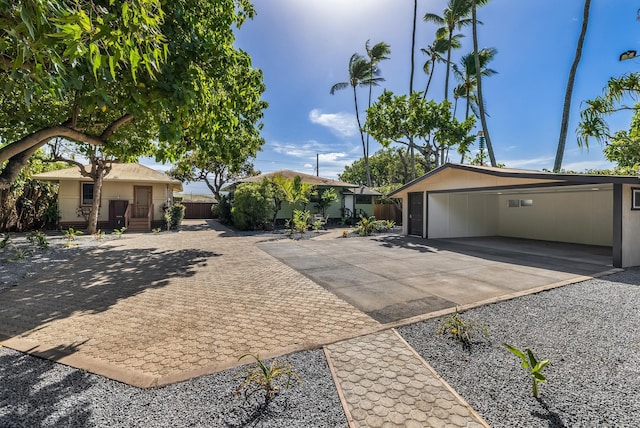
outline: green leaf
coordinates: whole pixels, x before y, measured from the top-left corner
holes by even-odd
[[[526,350],[529,360],[531,367],[535,367],[537,365],[537,361],[532,352],[528,347]]]
[[[524,363],[527,363],[527,358],[523,352],[516,348],[508,344],[504,343],[503,345],[511,352],[518,357],[523,360]]]
[[[540,373],[536,371],[533,371],[532,374],[535,379],[540,382],[544,382],[546,381],[546,377]]]

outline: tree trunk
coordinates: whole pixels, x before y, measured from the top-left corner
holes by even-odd
[[[431,83],[434,72],[435,64],[435,59],[432,59],[431,71],[429,75],[429,76],[425,90],[423,94],[423,99],[426,99],[426,96]]]
[[[356,86],[352,86],[353,88],[355,109],[356,113],[357,122],[361,138],[363,149],[365,164],[366,173],[367,181],[367,186],[371,186],[371,179],[370,172],[369,168],[368,155],[365,142],[363,129],[361,123],[359,115],[359,111],[358,107],[357,98]]]
[[[448,101],[448,90],[450,74],[451,62],[451,54],[452,46],[451,46],[453,34],[453,30],[451,28],[449,31],[448,47],[447,52],[447,67],[445,81],[445,92],[444,99]]]
[[[473,34],[474,56],[475,68],[476,68],[477,100],[483,132],[487,149],[492,167],[496,167],[497,165],[486,121],[486,117],[484,107],[484,103],[482,91],[482,78],[479,59],[478,50],[477,25],[477,4],[476,0],[473,0],[472,5],[472,30]]]
[[[557,150],[553,170],[555,172],[559,172],[561,169],[566,143],[573,88],[578,65],[581,58],[583,45],[587,30],[591,0],[585,0],[583,14],[583,19],[581,31],[575,53],[574,59],[570,70],[565,93],[561,126]]]
[[[417,11],[417,0],[414,0],[413,15],[412,35],[411,48],[411,65],[410,72],[409,93],[410,97],[413,91],[415,61],[415,43],[416,33]]]
[[[96,169],[96,174],[93,180],[93,198],[91,210],[88,220],[87,230],[87,234],[95,234],[97,231],[97,225],[100,206],[101,193],[103,184],[104,176],[104,165],[100,162]]]

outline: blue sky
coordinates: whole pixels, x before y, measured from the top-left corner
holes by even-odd
[[[238,31],[236,45],[251,54],[255,66],[262,69],[267,89],[263,98],[270,104],[264,115],[263,136],[266,142],[255,161],[256,168],[264,172],[287,169],[314,174],[318,153],[320,175],[335,179],[345,166],[363,155],[355,120],[353,99],[349,89],[329,94],[332,84],[348,80],[348,60],[354,52],[365,54],[365,42],[370,39],[372,44],[383,41],[391,46],[391,59],[380,63],[382,77],[386,79],[379,88],[374,88],[374,98],[387,88],[397,94],[407,94],[409,85],[412,0],[253,0],[258,14]],[[478,11],[478,17],[484,24],[478,28],[480,47],[495,47],[498,52],[490,67],[499,72],[483,81],[489,128],[497,161],[508,167],[530,169],[552,168],[557,145],[565,87],[582,21],[583,0],[540,0],[536,1],[492,0]],[[629,49],[640,49],[640,22],[636,17],[640,3],[627,0],[592,0],[589,27],[575,85],[564,168],[580,171],[590,168],[606,168],[611,165],[602,157],[601,147],[594,143],[588,151],[579,149],[574,138],[581,102],[599,95],[609,78],[640,69],[640,60],[617,61],[619,54]],[[421,70],[426,57],[418,49],[432,43],[437,27],[421,20],[426,12],[441,14],[447,1],[419,0],[418,16],[415,88],[423,89],[428,78]],[[443,98],[445,66],[438,63],[428,97],[440,102]],[[463,29],[463,48],[453,53],[453,62],[472,50],[471,29]],[[629,115],[611,118],[612,129],[629,127]],[[185,192],[207,193],[205,186],[199,182],[185,186]],[[362,111],[366,108],[366,94],[363,87],[360,98]],[[369,152],[374,153],[380,146],[374,142]]]

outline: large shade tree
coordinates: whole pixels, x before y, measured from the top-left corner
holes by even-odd
[[[242,143],[232,139],[224,140],[220,135],[233,135],[239,128],[258,123],[265,105],[259,98],[264,89],[261,72],[253,68],[248,54],[234,48],[233,27],[253,15],[253,8],[247,0],[184,0],[172,2],[149,0],[132,0],[118,3],[108,0],[47,2],[43,0],[31,0],[12,6],[3,5],[1,20],[16,24],[17,30],[3,33],[0,54],[3,59],[0,77],[2,87],[0,113],[0,162],[6,162],[0,176],[0,187],[8,186],[28,159],[38,148],[57,137],[96,147],[105,155],[131,158],[153,152],[159,161],[172,161],[192,151],[222,150],[220,144],[230,144],[224,150],[234,153]]]
[[[451,113],[451,103],[446,100],[441,103],[437,103],[432,100],[428,101],[423,98],[421,92],[414,92],[410,96],[404,95],[398,96],[389,91],[385,91],[367,112],[366,130],[384,146],[388,146],[395,143],[411,147],[412,142],[416,148],[425,159],[425,167],[427,171],[445,162],[450,148],[460,144],[468,144],[476,138],[469,134],[476,120],[473,116],[460,123]]]

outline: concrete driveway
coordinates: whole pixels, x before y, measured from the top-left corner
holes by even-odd
[[[263,242],[257,246],[380,322],[389,323],[444,309],[500,299],[577,281],[612,269],[610,248],[508,238],[475,238],[440,240],[428,240],[391,234],[377,237],[341,238],[334,232],[334,239],[314,239],[308,240]]]

